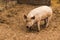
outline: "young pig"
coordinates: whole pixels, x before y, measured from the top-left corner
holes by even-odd
[[[52,12],[53,14],[52,10],[53,9],[47,6],[41,6],[39,7],[34,9],[30,11],[28,15],[26,16],[25,14],[24,17],[26,21],[26,27],[30,29],[32,28],[30,27],[34,27],[33,26],[36,22],[38,26],[37,25],[38,29],[39,32],[40,28],[41,21],[47,18],[48,20],[46,26],[47,28],[48,26],[48,25],[52,17]]]

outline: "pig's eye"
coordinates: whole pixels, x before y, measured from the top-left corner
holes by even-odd
[[[31,19],[35,19],[35,16],[34,16],[32,17],[31,18]]]

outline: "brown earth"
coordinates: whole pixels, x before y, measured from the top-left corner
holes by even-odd
[[[51,5],[54,11],[53,17],[51,22],[50,23],[48,28],[43,29],[39,32],[28,32],[26,31],[25,24],[23,16],[24,14],[28,14],[28,12],[36,7],[37,7],[39,6],[30,5],[22,4],[18,4],[14,6],[13,4],[14,7],[12,7],[12,6],[4,9],[2,8],[4,10],[0,10],[0,40],[60,40],[60,4],[55,4],[55,1],[52,1],[52,5]]]

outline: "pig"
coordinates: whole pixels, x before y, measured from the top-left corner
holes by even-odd
[[[26,26],[27,28],[31,29],[31,27],[33,27],[34,24],[37,23],[38,31],[40,31],[41,30],[40,25],[42,20],[47,19],[46,21],[47,21],[46,27],[48,27],[50,21],[51,21],[52,15],[53,15],[52,8],[48,6],[40,6],[40,7],[38,7],[30,11],[27,16],[26,15],[24,15],[24,19],[26,20]],[[48,21],[47,20],[48,20]]]

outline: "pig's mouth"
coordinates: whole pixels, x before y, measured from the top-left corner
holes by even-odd
[[[30,30],[36,31],[37,29],[37,22],[36,22],[31,26]]]
[[[35,22],[32,26],[27,28],[28,31],[36,31],[37,27],[37,22]]]

